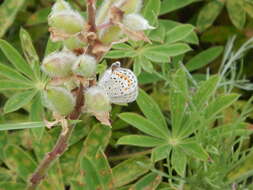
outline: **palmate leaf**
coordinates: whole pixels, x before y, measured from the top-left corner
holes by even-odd
[[[172,57],[180,55],[185,53],[191,50],[191,49],[187,44],[181,43],[174,43],[176,44],[172,44],[154,45],[150,45],[144,48],[143,53],[144,56],[152,61],[157,62],[162,62],[160,63],[167,62],[168,62],[170,57]]]
[[[19,35],[20,37],[22,49],[24,54],[27,61],[31,66],[32,68],[35,72],[36,77],[39,78],[40,76],[40,63],[39,56],[38,56],[32,41],[31,37],[27,31],[25,29],[21,28]]]
[[[93,162],[89,157],[85,156],[84,156],[81,161],[81,165],[82,171],[84,174],[85,182],[84,184],[87,189],[97,189],[106,190],[106,189],[103,184],[99,176],[98,170]]]
[[[23,123],[4,124],[0,124],[0,131],[9,130],[25,129],[28,128],[38,128],[45,127],[45,126],[44,122],[25,122]]]
[[[152,151],[151,158],[152,162],[156,162],[164,159],[168,157],[169,156],[172,149],[172,146],[168,144],[164,144],[166,145],[162,145],[155,147]]]
[[[33,86],[27,83],[20,81],[21,82],[6,80],[0,80],[0,91],[13,90],[25,90],[33,88]]]
[[[159,25],[162,25],[165,29],[166,31],[170,31],[176,27],[183,25],[185,25],[178,22],[171,20],[159,19]],[[186,38],[182,39],[181,40],[181,41],[192,44],[198,45],[199,43],[198,37],[195,31],[193,31],[188,35],[184,37]],[[165,38],[165,42],[166,44],[166,40]]]
[[[146,92],[141,89],[140,88],[139,93],[137,100],[137,103],[143,113],[147,118],[158,126],[164,133],[169,134],[169,132],[165,118],[161,110],[158,105]]]
[[[205,5],[201,10],[199,13],[197,21],[197,27],[200,31],[204,31],[205,30],[209,27],[211,26],[218,16],[222,10],[224,6],[224,2],[222,1],[211,1]]]
[[[226,108],[233,104],[239,97],[239,95],[237,94],[229,94],[225,95],[222,95],[220,96],[215,100],[211,103],[210,103],[206,109],[205,116],[208,119],[212,119],[218,114]]]
[[[141,135],[128,135],[120,138],[117,142],[117,144],[122,145],[130,145],[142,147],[155,147],[164,144],[166,144],[166,140],[164,140],[153,137]]]
[[[24,74],[28,77],[32,79],[34,76],[34,74],[31,67],[24,59],[17,50],[13,47],[7,42],[3,40],[0,39],[0,48],[8,59],[13,65],[17,70]]]
[[[83,146],[77,159],[77,161],[75,167],[76,172],[75,173],[75,177],[71,184],[71,187],[75,189],[83,189],[82,183],[87,183],[84,181],[88,180],[83,174],[82,172],[80,176],[80,165],[81,161],[84,156],[92,160],[96,160],[96,156],[97,154],[100,150],[104,150],[108,144],[111,136],[111,130],[112,129],[107,126],[99,124],[93,126],[92,130],[89,133],[84,142]]]
[[[12,24],[18,12],[22,7],[25,2],[25,0],[18,0],[20,1],[12,0],[8,0],[3,2],[0,7],[0,38],[4,35],[7,30]]]
[[[220,56],[223,50],[223,47],[221,46],[215,46],[217,47],[212,47],[198,54],[192,58],[187,62],[185,66],[189,71],[193,71],[201,68],[205,66],[213,61],[219,56]]]
[[[208,154],[203,148],[200,144],[194,141],[193,141],[188,140],[184,141],[178,145],[180,148],[190,156],[196,158],[203,160],[207,160],[209,156],[208,155]]]
[[[201,83],[199,88],[193,97],[193,102],[197,109],[199,109],[203,107],[205,103],[209,100],[210,97],[214,95],[215,92],[218,87],[219,81],[220,81],[220,77],[216,75],[214,75],[207,80]]]
[[[13,68],[4,64],[0,63],[0,75],[1,75],[11,80],[19,82],[22,81],[24,83],[30,83],[30,80],[18,72]]]
[[[172,165],[175,170],[179,175],[184,176],[187,162],[187,158],[184,152],[180,148],[176,147],[172,150],[171,163]]]
[[[17,93],[7,100],[7,101],[4,107],[4,111],[5,113],[9,113],[15,111],[19,109],[25,105],[29,103],[36,94],[37,92],[33,90],[28,90],[24,92],[21,92]]]
[[[180,25],[175,27],[167,32],[166,34],[167,38],[166,39],[166,43],[172,43],[177,42],[183,40],[190,34],[194,31],[195,27],[193,25],[187,24],[183,24],[185,25]]]
[[[186,114],[188,95],[188,87],[186,74],[184,70],[183,69],[179,69],[175,74],[173,77],[171,85],[171,90],[169,98],[171,114],[172,126],[172,133],[175,135],[177,135],[180,130],[184,118],[185,112]]]
[[[161,176],[157,175],[159,174],[154,173],[150,173],[146,175],[139,180],[133,185],[129,188],[132,190],[143,190],[147,189],[154,190],[158,188],[156,187],[160,184],[161,180]]]
[[[167,139],[168,138],[168,134],[163,132],[163,130],[158,126],[152,122],[145,118],[140,115],[133,113],[121,113],[123,114],[119,114],[119,117],[126,122],[130,124],[134,127],[140,130],[145,133],[155,137],[163,139]]]
[[[145,157],[141,157],[137,158],[134,158],[126,160],[122,162],[113,168],[113,175],[118,177],[113,178],[115,179],[114,184],[115,184],[115,188],[117,188],[127,184],[137,179],[144,174],[148,172],[149,168],[151,167],[151,163],[149,158]],[[145,168],[139,164],[140,163],[146,166]]]
[[[176,10],[184,7],[195,2],[201,1],[199,0],[179,0],[181,1],[177,0],[163,0],[161,6],[160,14],[164,14],[169,13]]]
[[[23,150],[17,146],[13,145],[7,145],[4,150],[5,159],[4,161],[8,167],[9,168],[14,172],[16,172],[26,183],[26,181],[30,175],[35,170],[37,165],[30,155]]]
[[[241,30],[244,26],[246,22],[246,13],[243,7],[244,5],[244,1],[232,0],[228,0],[227,2],[226,0],[226,5],[229,15],[230,18],[232,22],[237,28]]]

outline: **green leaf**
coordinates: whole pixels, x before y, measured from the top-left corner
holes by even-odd
[[[185,113],[187,105],[188,94],[188,90],[187,77],[185,72],[183,69],[179,69],[174,75],[172,81],[172,85],[169,98],[171,114],[172,126],[173,129],[172,132],[175,136],[179,131],[181,127]]]
[[[154,123],[139,115],[134,113],[123,113],[118,116],[124,121],[136,128],[140,130],[145,133],[155,137],[166,139],[168,138],[168,133],[164,133],[162,129]]]
[[[157,175],[159,174],[153,173],[149,173],[151,174],[148,174],[143,177],[139,180],[133,185],[128,189],[135,190],[143,190],[147,189],[148,190],[148,189],[153,190],[157,189],[157,186],[160,184],[161,180],[161,176]]]
[[[167,142],[164,140],[153,137],[141,135],[128,135],[120,138],[117,142],[117,144],[122,145],[130,145],[144,147],[153,147],[158,146],[162,144],[164,144]]]
[[[9,130],[25,129],[28,128],[36,128],[45,127],[45,126],[44,122],[24,122],[26,123],[21,123],[5,124],[0,124],[0,131]]]
[[[231,105],[239,98],[239,95],[237,94],[228,94],[226,95],[221,95],[215,100],[211,103],[210,103],[206,109],[205,116],[209,119],[213,117]]]
[[[153,64],[146,58],[142,56],[139,56],[134,60],[137,61],[133,64],[140,64],[142,66],[143,70],[147,72],[152,73],[154,70]]]
[[[134,59],[133,70],[136,76],[137,76],[141,74],[141,70],[142,68],[141,64],[138,60],[137,58],[139,57],[135,57]]]
[[[162,62],[160,63],[168,62],[170,57],[172,57],[183,54],[191,50],[191,49],[187,44],[181,43],[175,43],[177,44],[172,44],[154,45],[150,45],[143,49],[143,52],[142,52],[144,56],[152,61],[157,62]]]
[[[7,42],[3,40],[0,39],[0,48],[8,59],[15,67],[17,70],[21,72],[27,76],[31,78],[34,76],[33,72],[29,64],[27,64],[27,63],[17,50],[13,47]]]
[[[203,31],[210,27],[216,19],[222,10],[224,5],[224,2],[215,0],[208,3],[203,7],[199,13],[197,21],[197,28],[201,31]]]
[[[49,54],[54,52],[60,50],[60,49],[62,46],[62,42],[52,42],[49,36],[48,40],[45,53],[45,56],[49,55]]]
[[[92,130],[89,133],[85,140],[81,151],[78,157],[78,160],[75,166],[76,173],[74,173],[78,176],[76,177],[77,183],[73,184],[76,187],[74,188],[78,188],[82,189],[83,188],[82,185],[80,185],[85,179],[82,172],[81,176],[79,175],[80,161],[84,156],[85,156],[93,160],[97,159],[96,158],[96,156],[99,150],[104,150],[107,146],[109,142],[111,135],[111,128],[110,128],[107,126],[99,124],[98,124],[94,126],[93,126]]]
[[[178,26],[182,25],[184,24],[171,20],[167,20],[159,19],[159,25],[163,26],[167,32],[168,31],[169,31]],[[195,31],[192,31],[190,34],[183,39],[182,40],[182,41],[192,44],[198,45],[199,43],[198,37]]]
[[[196,107],[200,109],[201,109],[209,99],[212,95],[213,96],[218,86],[220,79],[220,77],[216,75],[214,75],[207,80],[201,83],[199,88],[193,97],[193,102]]]
[[[244,5],[244,1],[232,0],[228,0],[226,1],[226,5],[229,15],[229,16],[232,22],[238,29],[242,30],[246,22],[246,13],[243,7]]]
[[[168,134],[169,132],[165,118],[161,110],[158,105],[146,92],[141,89],[140,88],[139,93],[137,100],[137,103],[143,113],[147,118],[158,126],[162,130],[166,133]]]
[[[35,161],[32,159],[30,155],[17,146],[13,145],[7,145],[4,150],[5,163],[7,164],[8,168],[9,168],[14,172],[18,174],[24,181],[27,181],[28,177],[35,171],[37,165]]]
[[[166,39],[166,43],[172,43],[184,40],[186,37],[194,31],[194,26],[193,26],[189,24],[183,24],[185,25],[180,25],[175,27],[167,32],[166,34],[167,38]]]
[[[110,189],[114,189],[114,180],[111,167],[110,166],[106,156],[103,150],[99,149],[99,150],[96,155],[95,159],[93,159],[95,165],[97,169],[99,177],[100,177],[101,182],[105,188],[106,190],[107,188],[105,187],[110,187]]]
[[[147,168],[151,167],[151,163],[149,158],[145,157],[141,157],[139,158],[135,158],[127,160],[124,161],[119,164],[113,168],[113,175],[116,176],[114,180],[115,186],[117,188],[129,183],[137,179],[144,174],[148,172],[149,169]],[[143,167],[138,163],[141,163],[147,166],[148,167]]]
[[[170,154],[171,149],[172,149],[170,145],[168,144],[164,145],[162,145],[157,147],[152,150],[151,158],[152,162],[156,162],[164,159],[168,157]]]
[[[150,25],[154,25],[156,23],[158,15],[159,15],[160,10],[161,2],[157,0],[148,0],[143,10],[142,15],[149,21]]]
[[[179,175],[183,177],[185,174],[186,165],[187,161],[187,158],[184,152],[180,149],[176,147],[172,150],[172,155],[171,160],[172,166]]]
[[[35,97],[32,102],[30,114],[30,117],[31,121],[42,121],[43,119],[44,111],[41,99],[41,96],[39,92]],[[41,128],[37,129],[33,129],[31,130],[33,135],[34,135],[35,139],[41,139],[42,136],[45,129],[46,128]]]
[[[9,98],[5,104],[4,109],[4,113],[7,113],[15,111],[19,109],[30,102],[37,92],[32,90],[28,90],[24,92],[21,92],[17,93],[10,98]]]
[[[206,151],[202,148],[203,147],[196,142],[190,141],[188,142],[184,142],[180,144],[179,143],[180,148],[182,148],[184,152],[188,153],[190,157],[191,156],[202,160],[207,160],[209,156],[208,155]]]
[[[108,52],[105,56],[105,58],[115,59],[122,58],[130,57],[134,57],[136,54],[134,51],[130,50],[112,50]]]
[[[223,47],[221,46],[215,46],[217,47],[212,47],[204,51],[203,51],[192,58],[185,64],[186,68],[190,71],[194,71],[203,67],[215,60],[218,56],[220,56],[223,50]]]
[[[26,24],[26,25],[30,26],[40,24],[47,23],[49,14],[51,12],[51,8],[42,8],[44,9],[40,9],[38,10],[27,19]]]
[[[81,159],[81,172],[85,174],[84,176],[85,178],[84,183],[87,188],[91,190],[94,189],[94,190],[97,189],[105,190],[105,188],[102,183],[97,170],[95,166],[95,165],[91,159],[85,156]]]
[[[26,186],[24,185],[26,184],[14,182],[1,182],[0,185],[0,189],[3,190],[21,190],[25,189]]]
[[[231,183],[238,180],[242,179],[246,179],[246,177],[251,176],[253,172],[253,166],[252,164],[253,154],[252,152],[249,154],[244,158],[237,162],[235,166],[228,172],[227,177],[229,182]]]
[[[84,142],[83,148],[82,151],[83,151],[81,154],[85,155],[91,158],[95,158],[96,155],[99,149],[100,149],[104,150],[107,145],[108,145],[111,135],[111,128],[110,128],[107,126],[98,124],[96,125],[95,125],[88,135]]]
[[[252,19],[253,17],[253,4],[248,2],[244,2],[243,8]]]
[[[164,14],[169,13],[176,10],[184,7],[190,4],[200,1],[201,0],[163,0],[161,6],[160,14]]]
[[[7,80],[0,80],[0,91],[13,90],[19,90],[30,89],[34,87],[26,83],[22,82],[13,81]]]
[[[1,75],[9,79],[20,82],[21,81],[30,83],[30,81],[25,77],[21,74],[15,70],[13,68],[1,63],[0,64],[0,75]]]
[[[32,67],[34,70],[37,77],[39,78],[40,74],[40,61],[36,51],[33,45],[32,39],[31,38],[29,34],[25,29],[21,28],[20,32],[19,36],[20,35],[21,44],[23,52],[27,61]]]
[[[13,0],[9,0],[7,1],[3,1],[3,2],[0,7],[0,39],[3,36],[8,29],[13,23],[18,12],[22,7],[25,1],[26,0],[17,0],[19,1]]]

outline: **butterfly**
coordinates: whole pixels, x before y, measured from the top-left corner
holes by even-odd
[[[137,78],[133,72],[129,69],[120,67],[120,62],[116,62],[111,65],[111,67],[104,72],[98,83],[98,86],[102,87],[106,92],[110,99],[111,103],[118,104],[124,104],[129,103],[135,101],[138,95],[138,83]]]

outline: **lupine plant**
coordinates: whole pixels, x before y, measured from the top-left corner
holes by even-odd
[[[242,75],[243,59],[252,48],[253,38],[245,42],[238,48],[235,44],[236,36],[229,39],[225,47],[216,45],[198,53],[188,54],[199,42],[194,25],[157,18],[161,14],[166,13],[173,8],[167,6],[166,1],[152,0],[108,0],[95,2],[96,0],[76,1],[79,7],[85,6],[85,10],[77,10],[70,1],[56,0],[51,7],[47,17],[49,36],[44,55],[40,57],[35,48],[31,37],[27,30],[21,28],[19,35],[23,56],[11,44],[4,40],[0,39],[0,49],[4,56],[4,63],[0,63],[0,90],[7,99],[3,107],[3,115],[0,115],[0,189],[7,190],[35,189],[48,190],[115,190],[170,190],[239,189],[252,188],[251,180],[253,168],[251,162],[253,152],[249,146],[252,127],[248,121],[252,114],[252,97],[247,101],[240,100],[239,90],[253,90],[252,84]],[[215,73],[210,72],[208,65],[217,59],[221,63]],[[179,8],[194,2],[185,0],[180,3],[175,0],[174,9]],[[10,17],[12,21],[19,8],[18,3]],[[0,28],[0,36],[4,33],[7,27]],[[12,7],[13,0],[3,5]],[[204,74],[194,73],[198,70],[203,70]],[[233,0],[227,6],[234,6]]]

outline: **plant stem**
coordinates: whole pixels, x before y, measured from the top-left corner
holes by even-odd
[[[66,131],[65,133],[63,128],[62,131],[52,151],[47,154],[39,165],[35,172],[34,172],[29,180],[28,187],[27,185],[27,190],[35,190],[42,180],[45,178],[47,171],[50,167],[53,162],[57,159],[66,151],[68,147],[68,143],[75,126],[73,125],[69,125],[67,133]],[[84,97],[83,92],[84,88],[82,84],[81,84],[79,88],[77,97],[76,104],[74,111],[70,114],[69,119],[74,120],[78,119],[81,113],[81,109],[84,103]]]

